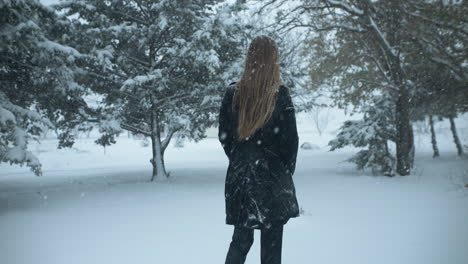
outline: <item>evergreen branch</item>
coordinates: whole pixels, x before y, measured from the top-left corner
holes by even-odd
[[[9,56],[2,56],[5,58],[17,64],[30,69],[34,69],[34,66],[38,66],[36,65],[27,64],[17,60],[16,59]]]
[[[139,65],[144,67],[146,70],[151,71],[150,65],[146,62],[141,60],[128,55],[124,54],[120,52],[119,53],[123,55],[127,58],[135,63],[139,64]]]
[[[119,89],[118,90],[114,89],[109,89],[108,91],[111,93],[119,94],[139,102],[142,100],[130,93],[123,91]],[[121,84],[121,82],[116,81],[112,79],[107,76],[90,71],[87,71],[87,73],[95,77],[98,77],[104,79],[108,81],[114,82],[116,84],[120,86]]]
[[[389,84],[392,83],[391,79],[387,74],[388,68],[387,69],[384,69],[380,62],[378,60],[375,56],[370,55],[366,57],[368,57],[373,61],[381,73]],[[369,54],[372,54],[372,52],[369,46],[363,41],[361,41],[361,44],[365,47]],[[392,88],[398,90],[396,89],[398,88],[394,87]],[[387,68],[388,66],[388,64],[387,63]]]
[[[147,26],[150,26],[149,22],[147,22],[145,21],[131,16],[126,13],[120,11],[112,10],[111,11],[112,13],[120,15],[130,20],[131,21]]]
[[[152,135],[151,132],[146,131],[141,129],[128,124],[129,123],[120,123],[121,128],[122,128],[129,131],[134,133],[138,133],[142,134],[146,136],[150,136]]]
[[[136,0],[137,5],[142,13],[144,14],[147,20],[150,20],[151,17],[146,10],[145,11],[142,5],[141,0]]]
[[[170,47],[165,45],[168,44],[161,40],[166,36],[166,35],[170,33],[170,31],[174,28],[169,26],[168,27],[164,29],[164,31],[160,33],[158,37],[153,43],[161,43],[161,45],[160,45],[154,49],[154,53],[156,56],[161,49],[165,47]]]
[[[157,101],[158,105],[158,108],[162,108],[165,105],[171,103],[169,104],[174,104],[184,99],[191,97],[191,94],[189,93],[181,93],[183,94],[178,94],[161,99],[163,100],[159,100]]]
[[[386,51],[391,55],[395,57],[397,57],[397,53],[394,48],[395,47],[392,47],[385,37],[380,29],[370,15],[367,15],[367,17],[368,23],[377,40],[383,45],[385,51]]]

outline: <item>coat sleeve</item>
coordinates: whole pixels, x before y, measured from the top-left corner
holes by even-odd
[[[286,88],[282,95],[283,101],[280,117],[280,141],[280,151],[283,162],[285,165],[288,173],[294,174],[298,149],[298,138],[296,122],[295,115],[295,110],[289,93]]]
[[[229,159],[231,153],[233,140],[232,129],[232,123],[230,119],[231,95],[229,88],[225,93],[222,102],[219,113],[218,137],[219,140],[226,154]]]

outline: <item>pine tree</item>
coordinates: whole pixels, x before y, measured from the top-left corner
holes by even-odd
[[[97,0],[77,0],[66,2],[58,7],[70,17],[76,17],[73,22],[79,34],[73,37],[80,51],[90,55],[92,59],[83,82],[103,97],[104,106],[97,110],[101,129],[104,135],[96,142],[103,145],[113,144],[115,137],[122,129],[151,138],[152,155],[151,162],[153,169],[152,180],[168,178],[164,163],[164,153],[170,141],[174,135],[198,140],[204,137],[204,130],[216,122],[216,115],[222,92],[236,72],[235,62],[240,58],[241,48],[236,34],[239,30],[228,6],[223,5],[214,7],[217,1],[153,1],[145,0],[108,2]]]
[[[335,139],[329,142],[330,150],[333,151],[351,145],[358,148],[367,148],[360,151],[347,161],[355,163],[358,169],[371,168],[374,174],[382,174],[388,176],[394,176],[395,172],[395,159],[388,149],[388,141],[395,141],[396,137],[394,105],[397,102],[387,96],[380,96],[369,106],[363,107],[362,111],[364,114],[363,120],[345,121]]]
[[[76,82],[75,78],[80,69],[77,64],[85,57],[74,49],[65,44],[69,33],[67,20],[57,15],[54,10],[44,6],[37,0],[26,1],[18,0],[0,1],[0,134],[0,162],[6,162],[12,164],[27,165],[37,176],[42,174],[41,165],[38,159],[32,152],[28,151],[28,144],[30,140],[39,140],[45,128],[52,128],[59,132],[60,141],[58,147],[70,147],[73,143],[73,135],[72,130],[88,128],[82,121],[82,117],[87,115],[87,104],[81,97],[88,92]]]

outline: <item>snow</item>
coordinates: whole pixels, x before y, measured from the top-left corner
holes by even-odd
[[[2,124],[2,126],[6,126],[7,122],[9,121],[13,123],[16,123],[16,119],[14,115],[11,112],[4,108],[0,105],[0,124]]]
[[[40,30],[40,28],[34,21],[30,20],[26,21],[28,22],[19,23],[11,29],[15,32],[19,32],[26,29],[27,30],[32,30],[30,29],[36,30]],[[10,33],[12,32],[7,32]]]
[[[62,53],[72,55],[76,57],[82,57],[83,55],[73,48],[59,44],[59,43],[48,40],[44,40],[44,41],[38,43],[37,45],[51,52],[57,51]]]
[[[4,263],[63,263],[223,263],[232,234],[232,227],[224,224],[224,182],[227,160],[216,138],[208,138],[197,143],[187,143],[183,149],[169,146],[166,152],[166,167],[171,173],[172,179],[167,182],[150,183],[151,167],[149,163],[150,149],[143,147],[134,140],[121,135],[117,144],[106,148],[106,153],[93,143],[94,138],[81,138],[73,149],[55,150],[56,139],[46,139],[42,145],[31,145],[31,149],[43,162],[44,177],[35,177],[25,168],[0,165],[0,254]],[[356,152],[355,148],[331,153],[324,148],[315,151],[299,150],[296,173],[294,179],[302,212],[301,217],[291,220],[285,227],[283,250],[283,263],[359,263],[437,264],[442,263],[463,264],[468,262],[468,228],[465,223],[468,216],[468,189],[462,186],[468,182],[468,168],[466,160],[458,159],[448,130],[438,135],[442,157],[435,160],[431,158],[429,134],[417,135],[416,141],[418,153],[413,176],[392,178],[371,176],[369,171],[356,171],[351,164],[341,162]],[[328,133],[318,134],[303,131],[299,133],[301,140],[324,146],[332,136]],[[247,264],[259,263],[259,233],[255,232],[256,241],[247,259]]]
[[[107,131],[110,132],[117,132],[122,130],[122,129],[118,120],[112,119],[108,120],[104,120],[99,123],[99,128],[101,132]]]
[[[332,5],[334,5],[340,7],[348,12],[350,12],[359,15],[364,15],[364,12],[361,10],[349,5],[345,3],[343,3],[343,1],[328,0],[326,1]]]
[[[1,105],[0,108],[4,110],[0,111],[0,117],[2,121],[4,120],[8,120],[16,122],[16,118],[12,120],[12,116],[11,115],[9,115],[14,113],[18,115],[27,117],[33,121],[39,121],[39,120],[43,122],[47,125],[51,125],[51,123],[47,120],[46,119],[41,117],[40,114],[34,111],[23,108],[19,106],[15,105],[8,101],[8,100],[5,95],[0,90],[0,101]]]
[[[227,135],[226,132],[221,132],[220,135],[220,139],[222,140],[226,139]]]
[[[159,19],[161,19],[159,23],[158,24],[159,28],[162,29],[166,28],[168,24],[167,19],[165,16],[163,16]]]
[[[139,75],[125,81],[124,80],[123,87],[123,88],[136,86],[144,84],[161,78],[162,76],[161,70],[159,69],[155,69],[157,70],[153,70],[151,74],[143,75]]]

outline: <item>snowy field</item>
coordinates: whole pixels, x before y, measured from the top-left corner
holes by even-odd
[[[141,263],[186,263],[217,264],[224,263],[233,228],[224,224],[224,182],[227,160],[216,138],[208,138],[198,143],[186,143],[184,148],[168,147],[165,163],[173,178],[168,182],[149,183],[151,168],[149,162],[150,149],[123,134],[117,144],[104,150],[93,143],[94,138],[81,138],[73,149],[55,150],[56,140],[52,139],[30,146],[43,162],[44,177],[35,177],[25,168],[0,165],[0,264]],[[283,263],[302,264],[464,264],[468,263],[468,182],[468,160],[458,158],[448,129],[438,134],[441,159],[431,159],[431,148],[428,134],[416,134],[417,158],[413,176],[391,178],[373,176],[367,171],[356,171],[352,164],[342,162],[356,151],[349,148],[338,152],[328,152],[325,146],[331,135],[327,133],[320,136],[305,129],[300,134],[300,142],[308,141],[321,147],[317,150],[299,150],[295,181],[299,203],[303,211],[300,217],[292,220],[285,227],[283,247]],[[259,232],[255,233],[255,242],[247,259],[248,264],[259,263]],[[465,145],[468,141],[466,129],[458,131]]]

